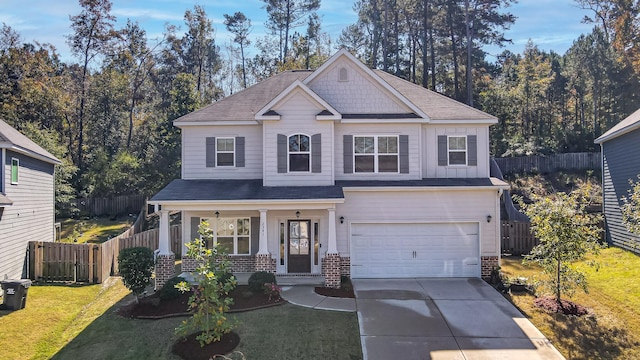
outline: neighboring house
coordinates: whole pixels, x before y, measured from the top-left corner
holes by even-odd
[[[622,220],[622,216],[620,207],[623,203],[621,198],[629,195],[628,191],[631,187],[629,181],[637,181],[640,173],[640,110],[637,110],[594,141],[600,145],[602,154],[603,202],[603,211],[605,218],[606,239],[608,243],[620,247],[640,253],[640,237],[629,233]]]
[[[0,119],[0,189],[0,279],[19,279],[27,276],[25,260],[29,241],[54,241],[54,236],[55,201],[54,196],[54,166],[61,163],[57,158]]]
[[[184,242],[194,238],[200,221],[206,218],[214,232],[216,243],[228,246],[235,272],[271,271],[280,274],[324,276],[326,286],[338,287],[341,274],[357,278],[446,277],[485,277],[500,263],[500,195],[508,184],[489,176],[489,126],[497,122],[495,117],[384,72],[369,69],[345,50],[341,50],[315,71],[287,71],[174,121],[182,133],[182,176],[157,193],[149,202],[160,208],[160,247],[158,281],[162,284],[173,272],[173,257],[168,244],[169,212],[181,211]],[[193,270],[194,262],[183,257],[183,270]]]

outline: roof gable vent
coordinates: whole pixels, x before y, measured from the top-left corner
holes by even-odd
[[[348,72],[347,68],[343,67],[339,68],[338,81],[343,82],[347,82],[348,80]]]

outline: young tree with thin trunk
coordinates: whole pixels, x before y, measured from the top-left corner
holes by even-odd
[[[638,175],[638,181],[636,182],[629,180],[631,187],[628,191],[628,196],[622,197],[623,204],[621,208],[623,220],[623,222],[630,233],[640,236],[640,175]]]

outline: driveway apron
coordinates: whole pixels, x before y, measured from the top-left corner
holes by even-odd
[[[561,355],[553,346],[519,311],[497,291],[480,279],[472,278],[420,278],[416,279],[352,279],[356,295],[356,303],[364,360],[401,359],[563,359]]]

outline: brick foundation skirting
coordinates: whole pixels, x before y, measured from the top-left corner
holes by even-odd
[[[324,258],[321,267],[323,276],[325,277],[325,287],[336,288],[340,288],[341,266],[341,256],[337,253],[327,253]]]
[[[483,279],[487,279],[490,278],[492,270],[496,269],[499,265],[499,257],[497,256],[483,256],[481,259],[481,275]]]
[[[341,275],[347,276],[350,277],[350,257],[340,257],[340,261]]]
[[[167,281],[175,276],[175,254],[170,254],[168,255],[158,255],[156,259],[155,276],[155,286],[156,290],[162,288]]]
[[[231,272],[245,272],[266,271],[275,273],[276,269],[276,260],[272,258],[270,254],[250,255],[252,256],[244,255],[229,255],[228,257],[231,264]],[[197,263],[195,259],[188,257],[182,257],[182,266],[181,270],[184,272],[192,272],[197,268]]]

